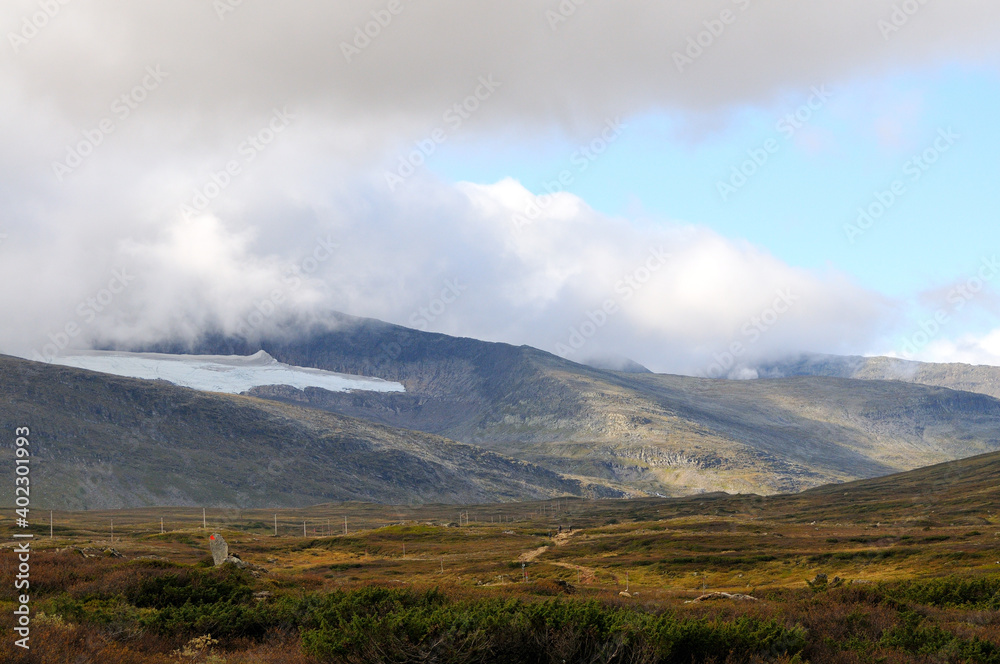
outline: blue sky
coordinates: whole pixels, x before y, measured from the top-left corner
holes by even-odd
[[[627,117],[625,132],[581,174],[571,159],[583,142],[557,134],[515,144],[456,142],[432,157],[428,166],[446,180],[490,183],[512,176],[537,195],[565,169],[573,171],[574,179],[567,189],[604,214],[703,224],[726,236],[756,243],[791,265],[820,271],[830,266],[848,273],[864,286],[901,299],[972,273],[987,252],[1000,247],[1000,226],[997,222],[996,185],[1000,155],[1000,78],[995,71],[951,66],[924,73],[900,74],[885,78],[841,81],[824,86],[833,96],[793,132],[776,125],[809,101],[811,90],[790,92],[767,107],[742,107],[727,114],[718,130],[691,129],[687,116],[658,113]],[[903,180],[907,190],[871,228],[850,242],[844,227],[857,221],[857,208],[870,205],[895,180]],[[717,185],[770,139],[779,147],[741,187],[724,200]],[[961,137],[914,181],[904,168],[911,158],[932,147],[940,129],[950,129]]]
[[[867,352],[898,353],[910,331],[939,309],[951,307],[946,298],[952,286],[975,276],[983,261],[1000,251],[996,182],[1000,152],[1000,77],[995,69],[957,64],[872,77],[847,79],[790,91],[766,104],[733,108],[712,118],[705,128],[687,113],[652,112],[621,118],[628,128],[583,170],[574,158],[589,141],[585,133],[572,137],[557,133],[519,141],[456,141],[429,159],[429,168],[447,181],[489,183],[511,176],[535,194],[545,194],[562,171],[569,170],[574,177],[566,189],[602,213],[652,225],[675,222],[703,225],[734,240],[747,240],[794,267],[847,273],[858,285],[892,298],[903,313],[901,329],[874,342]],[[996,316],[970,307],[949,318],[948,335],[984,334],[996,325]],[[859,209],[876,205],[880,193],[889,208],[866,229],[858,227]],[[742,181],[732,173],[754,155],[762,162]],[[893,182],[902,184],[901,195],[891,195]],[[830,96],[822,101],[813,90]]]

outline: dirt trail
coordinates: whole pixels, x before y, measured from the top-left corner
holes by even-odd
[[[543,553],[548,550],[549,546],[545,545],[534,550],[520,554],[517,562],[531,562],[538,558]],[[565,532],[559,533],[553,537],[553,542],[555,546],[565,545],[573,534],[567,531]]]
[[[543,553],[548,550],[549,547],[547,545],[538,548],[534,550],[520,554],[518,558],[518,562],[532,562],[539,556]]]
[[[580,583],[596,583],[596,569],[574,564],[562,562],[548,561],[552,565],[574,570],[578,571]],[[544,553],[549,550],[550,546],[546,545],[520,555],[517,561],[527,563],[535,560]],[[553,537],[553,545],[558,546],[566,545],[575,533],[565,531],[558,534]]]
[[[561,562],[553,562],[549,564],[578,571],[579,575],[579,579],[581,583],[596,583],[596,571],[592,568],[582,566],[574,564]]]

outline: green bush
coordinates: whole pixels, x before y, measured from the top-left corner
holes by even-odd
[[[125,598],[131,603],[138,607],[156,608],[179,607],[189,603],[194,605],[213,604],[224,602],[244,602],[252,596],[252,576],[246,571],[229,564],[206,570],[195,568],[173,570],[144,578],[133,586],[125,590]]]
[[[904,650],[913,654],[931,656],[946,662],[974,662],[978,664],[1000,664],[1000,646],[975,638],[970,640],[961,638],[935,625],[923,625],[923,617],[913,612],[902,612],[902,623],[884,633],[879,645]]]
[[[984,610],[1000,610],[1000,577],[993,576],[980,578],[966,579],[950,577],[922,580],[904,581],[884,586],[887,595],[896,599],[925,605],[945,608],[949,607]]]
[[[242,638],[261,639],[272,629],[292,627],[298,622],[293,605],[288,603],[270,604],[265,603],[243,604],[231,601],[200,604],[187,603],[180,606],[171,606],[151,612],[143,617],[142,625],[156,633],[167,636],[178,635],[192,636],[209,633],[216,638]]]
[[[451,601],[434,591],[420,594],[398,589],[366,588],[354,591],[340,591],[327,596],[315,610],[316,624],[303,632],[303,643],[307,653],[329,660],[348,662],[387,661],[417,661],[456,662],[473,660],[510,662],[567,661],[595,661],[617,651],[621,660],[644,659],[652,661],[693,663],[713,660],[748,661],[755,655],[774,656],[799,653],[806,644],[806,631],[801,628],[787,628],[776,622],[743,617],[728,621],[711,621],[652,614],[629,608],[609,606],[596,601],[552,600],[537,603],[498,599]]]

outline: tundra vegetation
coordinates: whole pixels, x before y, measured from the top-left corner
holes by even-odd
[[[31,566],[31,661],[14,643],[10,626],[15,597],[12,583],[2,589],[4,632],[0,653],[2,661],[159,663],[176,662],[467,662],[888,663],[899,662],[1000,663],[1000,522],[978,499],[994,491],[988,476],[972,472],[986,462],[966,463],[964,476],[914,501],[898,497],[928,482],[923,475],[854,483],[833,494],[832,490],[769,498],[719,495],[685,499],[589,500],[578,499],[494,505],[398,507],[353,502],[277,512],[273,512],[208,510],[205,530],[200,509],[164,508],[55,514],[52,539],[47,524],[37,524]],[[250,566],[212,565],[208,535],[222,533],[231,551]],[[1,577],[13,579],[16,555],[0,554]],[[115,517],[115,542],[105,526]]]

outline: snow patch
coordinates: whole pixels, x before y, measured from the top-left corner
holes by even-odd
[[[263,350],[249,356],[182,355],[151,353],[132,353],[112,351],[73,351],[73,353],[55,358],[51,363],[115,375],[151,380],[161,379],[177,385],[204,391],[239,394],[260,386],[284,385],[299,389],[314,387],[336,392],[359,390],[381,392],[404,392],[405,388],[400,383],[280,363]]]

